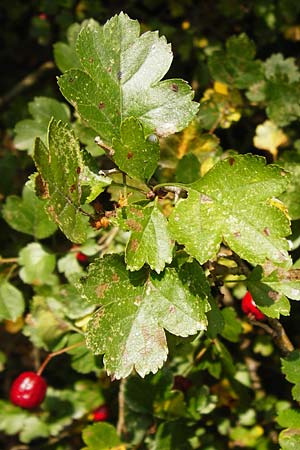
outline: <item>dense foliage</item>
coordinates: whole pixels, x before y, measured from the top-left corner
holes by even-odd
[[[113,2],[44,0],[1,6],[0,19],[3,24],[1,57],[7,69],[0,75],[4,92],[0,100],[3,113],[0,170],[1,226],[0,287],[0,370],[1,388],[0,411],[1,449],[89,450],[126,449],[173,450],[243,448],[292,450],[300,447],[300,343],[298,301],[300,297],[300,149],[299,130],[300,108],[300,69],[296,58],[300,37],[300,6],[297,0],[274,0],[246,2],[219,0],[212,7],[209,2],[175,1]]]

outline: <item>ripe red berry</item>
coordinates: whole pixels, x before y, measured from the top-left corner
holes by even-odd
[[[242,301],[241,305],[243,312],[247,315],[251,317],[252,314],[256,320],[261,321],[266,319],[266,317],[258,308],[249,291],[247,291],[247,292],[243,298]]]
[[[76,258],[79,262],[84,263],[86,263],[88,259],[88,256],[81,252],[77,252],[76,254]]]
[[[23,408],[28,409],[33,409],[40,405],[44,399],[46,394],[47,386],[46,380],[36,373],[28,371],[21,374],[13,381],[10,391],[10,399],[12,403]]]
[[[109,410],[107,406],[108,405],[103,405],[99,407],[92,412],[92,420],[95,422],[102,421],[106,421],[109,417]]]

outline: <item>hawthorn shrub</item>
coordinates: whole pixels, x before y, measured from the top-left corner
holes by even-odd
[[[299,238],[300,200],[300,147],[297,130],[300,113],[300,74],[296,59],[277,53],[258,59],[254,42],[243,32],[229,37],[224,46],[197,42],[205,49],[210,79],[198,100],[189,84],[180,78],[165,78],[174,57],[166,37],[149,30],[141,33],[139,22],[121,11],[101,26],[94,18],[69,26],[66,42],[54,43],[54,60],[61,73],[57,81],[64,100],[37,95],[28,103],[29,117],[15,124],[14,144],[24,176],[22,192],[3,194],[2,228],[7,240],[1,260],[0,309],[3,347],[0,356],[3,383],[0,418],[3,442],[22,443],[21,447],[53,450],[158,449],[170,450],[243,448],[291,450],[300,447],[300,362],[297,300],[300,300]],[[47,389],[34,404],[17,400],[23,408],[12,403],[8,396],[14,379],[24,372],[47,381]],[[253,143],[232,149],[230,132],[240,125],[240,133],[250,127]],[[247,291],[260,317],[240,305]]]

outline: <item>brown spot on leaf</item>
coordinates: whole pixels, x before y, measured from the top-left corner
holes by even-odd
[[[142,211],[133,207],[130,208],[130,213],[134,214],[135,215],[140,218],[144,218],[144,215]]]
[[[268,297],[275,301],[276,301],[280,299],[280,294],[274,291],[270,290],[269,292],[268,290]]]
[[[121,279],[120,278],[115,272],[112,276],[112,280],[113,282],[117,282]]]
[[[73,77],[69,77],[68,81],[71,83],[74,82],[74,78]]]
[[[263,232],[266,236],[270,236],[270,229],[267,227],[265,227],[263,231]]]
[[[93,63],[94,62],[94,58],[90,57],[89,60],[90,63]]]
[[[47,199],[50,198],[49,189],[48,183],[44,181],[40,174],[38,174],[36,178],[36,188],[38,196],[43,199]]]
[[[127,159],[131,159],[133,156],[133,154],[130,150],[127,154]]]
[[[235,158],[231,157],[229,159],[229,165],[232,166],[233,166],[235,162]]]
[[[236,238],[239,238],[241,235],[242,234],[238,231],[237,231],[233,233]]]
[[[98,109],[103,110],[105,107],[105,103],[101,101],[100,103],[99,101],[98,108]]]
[[[178,92],[179,88],[177,84],[176,83],[172,83],[171,86],[171,90],[174,92]]]
[[[136,220],[132,219],[128,219],[126,222],[127,225],[131,230],[139,232],[142,231],[142,227],[141,224],[139,224]]]
[[[96,294],[98,298],[103,298],[105,294],[105,292],[109,287],[110,286],[106,283],[104,283],[102,284],[97,286],[96,290]]]
[[[77,167],[76,171],[78,175],[81,173],[81,168],[79,167]]]
[[[133,250],[131,251],[136,252],[139,246],[139,243],[137,239],[133,239],[130,244],[130,250]]]

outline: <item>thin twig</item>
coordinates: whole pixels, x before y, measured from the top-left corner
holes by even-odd
[[[47,61],[41,65],[38,69],[28,75],[19,82],[9,91],[0,98],[0,108],[2,108],[8,103],[16,97],[22,92],[27,89],[38,81],[44,73],[55,68],[55,64],[51,61]]]
[[[125,420],[125,386],[126,380],[125,378],[120,381],[120,382],[118,398],[118,415],[117,430],[117,434],[118,434],[120,438],[121,436],[125,431],[126,433]]]
[[[46,358],[40,367],[37,372],[37,375],[41,375],[47,365],[52,358],[59,355],[69,351],[83,345],[85,343],[82,341],[64,348],[54,352],[50,353]]]
[[[4,258],[0,257],[0,264],[6,264],[17,263],[18,261],[18,257]]]

